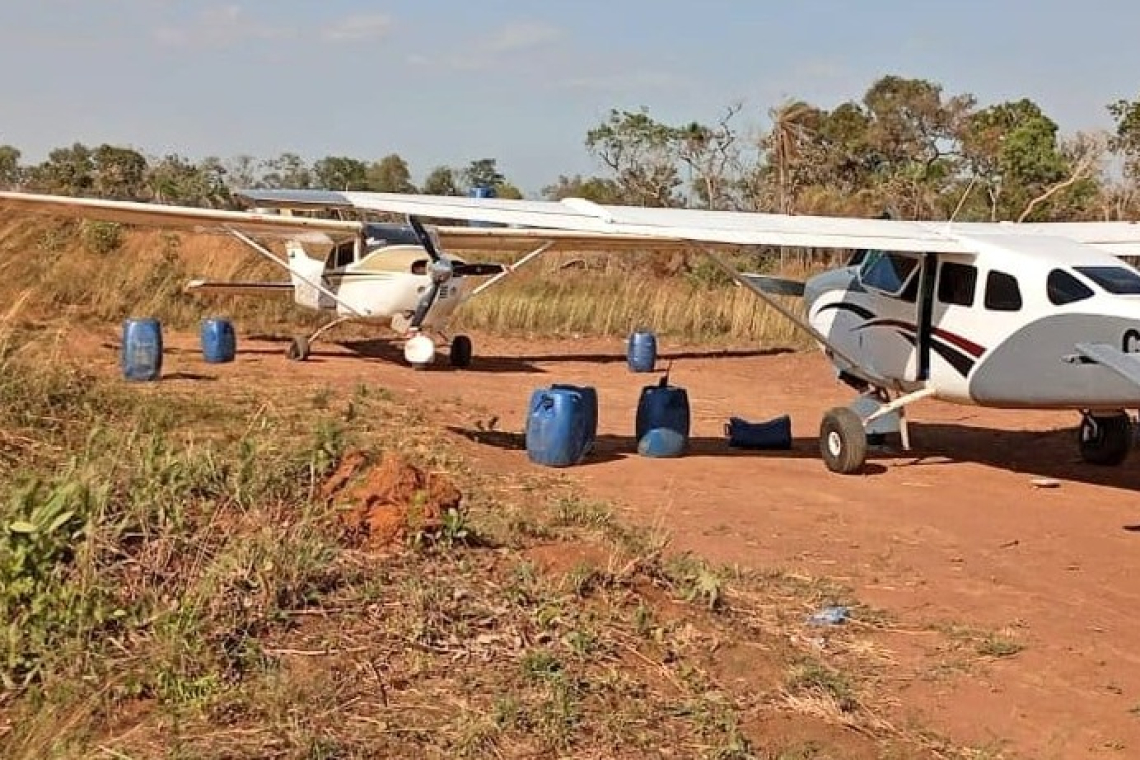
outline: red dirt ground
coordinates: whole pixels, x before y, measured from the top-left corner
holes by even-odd
[[[595,385],[600,396],[599,454],[582,466],[561,471],[593,496],[614,501],[629,518],[660,523],[675,536],[675,547],[695,550],[709,559],[831,577],[851,586],[860,600],[884,610],[899,624],[881,640],[897,662],[896,678],[886,686],[899,705],[891,719],[902,725],[912,718],[962,743],[978,746],[997,744],[1031,758],[1136,757],[1140,747],[1140,662],[1131,612],[1140,609],[1140,589],[1129,584],[1140,564],[1140,472],[1135,455],[1126,466],[1107,470],[1080,464],[1075,456],[1075,414],[995,411],[920,401],[909,413],[915,451],[906,456],[880,456],[865,476],[831,475],[819,460],[815,431],[824,408],[852,399],[818,354],[673,350],[665,341],[662,358],[675,357],[671,380],[687,389],[693,413],[693,451],[683,459],[659,460],[638,457],[632,434],[639,389],[657,378],[627,371],[622,340],[543,342],[475,337],[476,365],[463,372],[443,366],[418,373],[401,364],[399,350],[380,342],[316,345],[311,361],[295,364],[285,359],[285,343],[239,337],[239,358],[229,365],[204,364],[194,334],[168,335],[165,373],[172,383],[196,383],[208,394],[253,384],[294,385],[306,392],[327,385],[351,387],[362,381],[387,388],[453,431],[471,456],[501,473],[538,469],[521,449],[470,440],[480,424],[497,415],[497,430],[521,433],[530,391],[555,381]],[[790,413],[796,442],[791,452],[735,452],[726,447],[722,428],[730,414],[757,420]],[[955,673],[953,656],[939,650],[951,625],[1004,634],[1026,645],[1021,653]],[[116,372],[117,336],[109,329],[99,340],[77,346]],[[1036,488],[1031,481],[1043,475],[1060,481],[1056,488]]]

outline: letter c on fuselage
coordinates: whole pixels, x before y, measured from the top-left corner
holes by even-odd
[[[1133,328],[1126,330],[1122,338],[1122,350],[1126,353],[1133,353],[1140,350],[1140,330]]]

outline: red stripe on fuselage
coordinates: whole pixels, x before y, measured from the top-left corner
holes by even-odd
[[[979,358],[986,351],[983,347],[961,336],[938,327],[932,329],[933,334],[956,346],[974,357]],[[867,322],[864,326],[901,327],[911,331],[916,331],[914,324],[901,320],[884,318]]]

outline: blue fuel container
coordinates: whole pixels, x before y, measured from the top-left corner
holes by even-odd
[[[567,467],[578,463],[585,457],[587,436],[587,409],[583,394],[576,389],[566,388],[541,388],[532,392],[528,411],[525,438],[528,457],[532,462],[551,467]]]
[[[555,384],[550,387],[556,390],[570,390],[578,392],[582,396],[584,405],[584,434],[585,438],[584,445],[584,451],[588,454],[595,448],[598,424],[598,395],[596,389],[590,386],[579,386],[568,384]]]
[[[122,328],[122,335],[120,365],[123,378],[132,381],[155,381],[161,377],[163,358],[163,341],[161,323],[155,318],[125,319]]]
[[[642,387],[636,414],[635,427],[639,455],[652,457],[677,457],[687,450],[690,431],[690,407],[687,392],[684,388],[670,385],[666,376],[656,385]]]
[[[655,367],[657,352],[657,342],[655,334],[651,331],[645,329],[641,329],[632,333],[628,339],[627,354],[627,363],[630,371],[638,373],[652,372]]]
[[[236,339],[234,327],[230,321],[222,318],[209,318],[201,321],[200,332],[201,346],[204,360],[209,363],[225,363],[234,361],[236,351]]]

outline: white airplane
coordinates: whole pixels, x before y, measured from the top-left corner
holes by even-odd
[[[333,194],[312,192],[293,200],[248,193],[262,201],[258,211],[247,212],[0,191],[0,208],[10,207],[55,216],[69,216],[231,235],[288,272],[289,280],[270,282],[232,282],[193,280],[186,284],[186,291],[240,294],[275,294],[291,292],[295,303],[306,308],[334,313],[335,317],[308,336],[294,336],[286,352],[290,359],[307,360],[314,342],[332,328],[350,321],[382,323],[404,341],[404,358],[416,369],[433,363],[437,350],[429,332],[446,339],[447,326],[461,304],[490,287],[521,266],[561,244],[584,251],[603,245],[607,251],[626,243],[640,248],[677,246],[631,235],[618,242],[604,236],[520,229],[494,230],[472,226],[428,227],[412,216],[407,224],[353,221],[298,215],[296,211],[351,209]],[[499,263],[467,263],[454,252],[488,250],[525,252],[512,266]],[[472,341],[464,334],[450,338],[449,364],[467,368],[473,359]],[[254,237],[283,238],[286,255],[282,259]],[[321,258],[310,257],[305,244],[329,247]],[[494,275],[476,286],[476,279]]]
[[[1127,411],[1140,405],[1140,272],[1117,257],[1140,255],[1140,224],[1128,222],[1033,223],[944,223],[599,205],[580,199],[529,201],[379,193],[280,190],[242,192],[252,202],[335,207],[433,218],[518,226],[477,228],[482,239],[515,240],[521,233],[551,243],[559,232],[591,247],[604,248],[655,241],[655,245],[708,246],[706,253],[737,281],[813,336],[841,379],[876,404],[871,412],[856,411],[855,405],[826,410],[820,426],[820,453],[831,472],[858,473],[866,460],[869,429],[889,415],[897,416],[904,450],[911,449],[904,411],[909,404],[927,397],[959,404],[1016,409],[1071,409],[1081,412],[1078,443],[1081,456],[1090,463],[1115,465],[1123,461],[1133,444],[1133,423]],[[855,251],[847,265],[798,283],[737,272],[714,248],[741,245],[839,249]],[[56,209],[79,203],[71,199],[0,194],[0,204],[18,199]],[[205,210],[150,207],[157,219],[218,216]],[[774,298],[773,293],[802,294],[807,316],[803,319]],[[274,224],[273,217],[231,214],[263,224]],[[147,214],[148,204],[134,204],[132,222]],[[88,215],[96,202],[84,201]],[[117,208],[102,200],[100,209]]]

